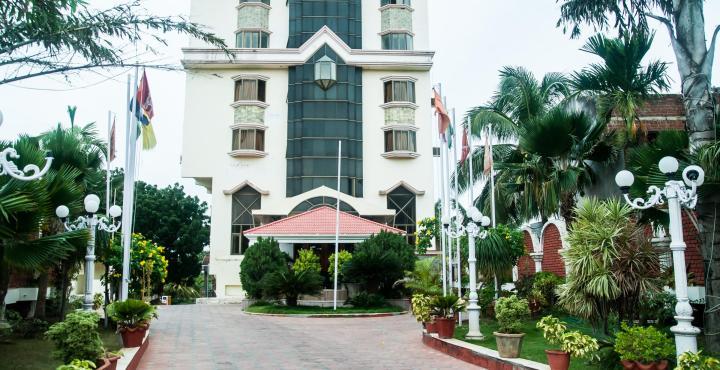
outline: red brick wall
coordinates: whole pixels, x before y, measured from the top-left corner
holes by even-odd
[[[534,261],[532,259],[528,254],[534,252],[531,236],[529,232],[525,231],[523,232],[524,238],[524,242],[526,254],[519,259],[518,264],[518,270],[520,276],[527,276],[531,275],[535,273]]]
[[[685,113],[681,95],[677,94],[667,94],[652,99],[638,109],[638,115],[644,130],[651,131],[676,130],[683,130],[685,127]],[[617,114],[613,114],[614,117],[609,126],[612,129],[617,129],[626,126]]]
[[[9,288],[16,288],[29,287],[33,277],[31,272],[24,272],[16,270],[11,270],[10,277]]]
[[[562,244],[560,234],[558,228],[553,224],[549,224],[546,228],[543,234],[543,251],[542,270],[552,272],[563,277],[565,276],[565,265],[563,260],[559,253],[562,248]]]
[[[695,226],[691,220],[683,210],[682,218],[683,224],[683,237],[687,247],[685,252],[686,266],[688,272],[692,272],[695,278],[693,278],[695,285],[704,285],[704,269],[701,246]]]

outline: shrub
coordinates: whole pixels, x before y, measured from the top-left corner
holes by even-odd
[[[615,346],[615,350],[620,356],[621,360],[636,361],[643,363],[648,363],[665,359],[670,359],[675,353],[673,342],[668,336],[651,326],[647,327],[637,326],[630,327],[623,322],[621,331],[616,334]]]
[[[550,344],[559,346],[561,351],[569,353],[571,357],[582,358],[597,358],[596,354],[599,349],[599,344],[597,340],[587,335],[583,334],[578,331],[567,331],[567,324],[552,316],[545,316],[535,326],[543,331],[543,336]]]
[[[414,294],[411,299],[412,313],[416,318],[418,322],[429,322],[431,318],[431,309],[432,297],[421,294]]]
[[[292,268],[295,272],[299,272],[309,270],[319,273],[321,272],[321,268],[319,256],[317,256],[313,250],[309,249],[304,249],[299,251],[299,255],[297,259],[293,262]]]
[[[715,370],[720,369],[720,360],[712,357],[702,355],[702,351],[696,353],[690,352],[685,352],[679,357],[679,361],[676,370]]]
[[[34,319],[27,319],[18,321],[13,327],[13,334],[19,337],[28,339],[41,337],[48,329],[49,325],[47,321],[42,320],[33,318]]]
[[[346,303],[358,308],[372,308],[385,307],[387,304],[385,299],[382,295],[364,292],[362,292],[349,299],[346,302]]]
[[[166,285],[163,289],[164,294],[172,297],[172,302],[174,303],[193,302],[195,299],[200,297],[201,295],[196,288],[191,286],[187,286],[175,283],[171,283]]]
[[[513,334],[520,333],[520,329],[524,320],[530,317],[530,311],[528,301],[525,299],[518,298],[515,294],[511,296],[498,299],[495,305],[496,318],[498,322],[498,332],[508,334]]]
[[[258,299],[262,298],[263,290],[261,283],[266,274],[280,270],[286,269],[289,258],[285,253],[280,250],[279,245],[274,239],[259,238],[253,245],[248,248],[241,263],[240,278],[242,286],[245,291],[251,298]]]
[[[429,248],[433,248],[433,239],[439,238],[441,229],[440,222],[434,215],[430,217],[426,218],[419,221],[417,231],[415,232],[417,253],[420,254],[425,254]]]
[[[93,297],[93,309],[96,310],[100,308],[104,305],[105,302],[104,297],[102,293],[95,293]]]
[[[344,281],[343,268],[347,262],[349,262],[352,258],[352,254],[348,251],[344,250],[339,252],[338,257],[338,281]],[[329,266],[328,270],[330,281],[334,280],[335,264],[334,266],[335,253],[332,253],[329,258]]]
[[[413,292],[426,295],[438,295],[442,293],[441,282],[441,267],[438,259],[434,257],[430,258],[422,259],[416,261],[413,271],[405,271],[405,278],[394,283],[394,285],[402,284]]]
[[[115,302],[108,306],[108,315],[117,323],[119,328],[125,328],[130,329],[144,326],[148,324],[152,319],[158,317],[154,306],[140,300],[129,299],[125,301]]]
[[[305,270],[297,272],[287,267],[285,270],[279,270],[267,274],[261,283],[264,295],[271,298],[285,298],[287,306],[297,306],[298,296],[305,294],[310,295],[319,293],[322,288],[323,277],[317,272],[312,270]]]
[[[70,364],[62,365],[56,368],[56,370],[79,370],[96,369],[96,365],[93,361],[74,359]]]
[[[452,294],[448,294],[447,296],[438,296],[433,299],[431,305],[431,310],[432,314],[442,318],[452,318],[456,312],[459,312],[465,308],[465,301]]]
[[[74,359],[94,360],[99,358],[103,351],[102,343],[98,331],[98,323],[99,317],[95,312],[76,311],[68,314],[64,321],[53,324],[46,333],[46,337],[54,343],[56,350],[53,354],[54,357],[66,363],[70,363]]]
[[[257,300],[252,304],[248,307],[262,307],[271,306],[274,304],[270,302],[265,300]]]
[[[657,293],[647,293],[643,298],[643,303],[640,307],[640,316],[644,322],[652,320],[656,323],[654,324],[662,326],[665,325],[669,326],[674,323],[675,307],[677,300],[675,295],[664,291]]]

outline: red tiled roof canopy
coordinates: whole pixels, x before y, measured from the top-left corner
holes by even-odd
[[[335,235],[336,230],[336,210],[328,206],[323,206],[312,210],[257,227],[245,231],[245,235],[265,235],[272,236],[289,235],[300,236]],[[379,233],[382,231],[401,234],[405,231],[340,211],[340,235],[370,235]]]

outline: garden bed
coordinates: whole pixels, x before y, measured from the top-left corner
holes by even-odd
[[[363,316],[378,315],[399,314],[407,312],[401,308],[394,306],[390,306],[375,308],[338,307],[336,311],[331,307],[301,306],[292,307],[277,305],[262,305],[260,306],[250,306],[245,311],[252,314],[292,315],[309,316]]]

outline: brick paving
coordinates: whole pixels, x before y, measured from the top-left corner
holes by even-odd
[[[239,305],[179,305],[159,308],[159,319],[152,324],[150,345],[139,366],[139,370],[178,369],[207,370],[244,369],[465,369],[479,369],[471,365],[436,351],[422,344],[421,328],[410,315],[376,318],[304,318],[252,316],[243,313]]]

